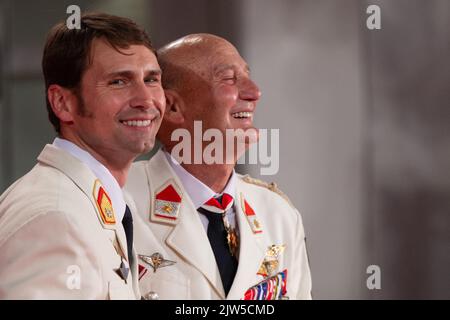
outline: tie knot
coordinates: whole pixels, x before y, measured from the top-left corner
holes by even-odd
[[[200,207],[210,212],[217,213],[224,213],[226,212],[232,207],[234,200],[232,196],[226,193],[223,193],[223,194],[212,198]]]

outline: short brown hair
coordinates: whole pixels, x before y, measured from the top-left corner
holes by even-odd
[[[60,121],[53,111],[47,96],[47,92],[50,85],[56,84],[66,88],[77,90],[80,85],[83,74],[90,65],[90,52],[92,41],[97,38],[103,38],[115,49],[120,52],[120,49],[125,49],[132,45],[144,45],[157,55],[146,32],[133,21],[126,18],[100,13],[89,13],[81,16],[80,29],[69,29],[65,21],[57,24],[52,28],[47,37],[42,60],[42,66],[45,82],[47,108],[49,119],[58,133],[60,132]]]

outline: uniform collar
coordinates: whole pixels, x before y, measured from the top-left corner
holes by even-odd
[[[169,164],[173,170],[180,180],[184,188],[188,194],[194,205],[196,209],[197,209],[206,202],[210,199],[218,194],[211,189],[191,174],[178,163],[176,159],[171,156],[167,151],[163,150]],[[234,170],[233,170],[230,178],[226,186],[223,191],[223,193],[227,193],[235,197],[236,191],[236,174]]]
[[[111,200],[115,215],[118,221],[122,221],[126,206],[123,195],[123,192],[117,181],[106,167],[97,160],[89,153],[68,140],[56,137],[53,143],[54,146],[67,152],[85,164],[94,174],[98,178],[102,184]]]

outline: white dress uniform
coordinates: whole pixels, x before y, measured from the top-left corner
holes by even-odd
[[[9,187],[0,198],[0,299],[133,299],[140,298],[137,276],[136,255],[131,262],[131,268],[128,261],[127,242],[121,220],[124,213],[115,211],[120,207],[116,194],[104,185],[93,172],[90,167],[96,160],[86,152],[73,145],[71,149],[84,154],[84,162],[65,149],[70,142],[56,138],[54,145],[46,145],[38,158],[38,163],[32,170]]]
[[[249,177],[235,174],[234,201],[235,222],[239,236],[238,268],[231,289],[226,297],[216,260],[207,236],[205,221],[198,212],[198,197],[192,187],[184,185],[179,176],[179,170],[170,163],[168,154],[160,149],[151,160],[134,163],[129,173],[126,189],[135,201],[129,205],[133,207],[136,250],[139,256],[139,283],[142,295],[162,299],[272,299],[276,298],[303,299],[311,299],[311,279],[305,241],[305,235],[300,214],[273,184],[267,184]]]

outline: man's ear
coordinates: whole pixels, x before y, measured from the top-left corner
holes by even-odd
[[[165,90],[166,103],[166,107],[164,117],[164,121],[166,121],[175,124],[182,124],[184,121],[185,104],[182,98],[177,91],[170,89]]]
[[[73,122],[73,116],[77,110],[77,100],[75,94],[69,89],[60,86],[55,84],[49,86],[47,92],[47,96],[50,104],[53,111],[60,121],[68,123]]]

